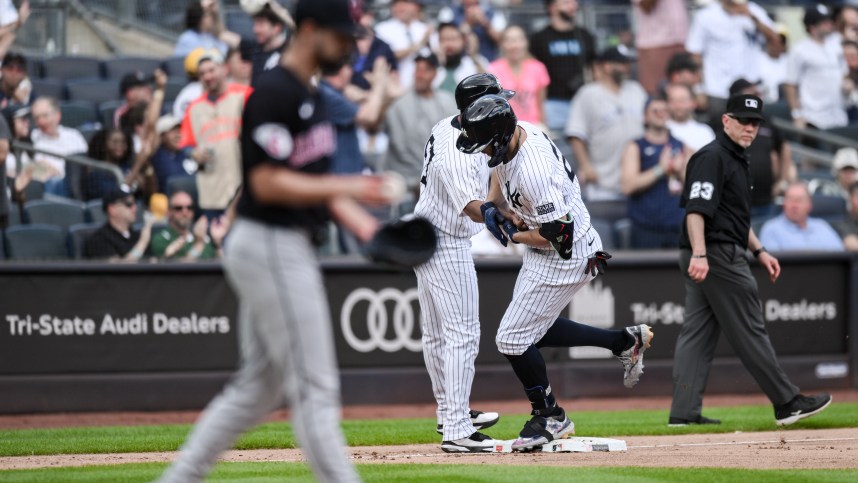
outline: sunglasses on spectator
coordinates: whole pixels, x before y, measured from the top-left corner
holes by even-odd
[[[132,207],[136,205],[136,203],[134,199],[123,199],[125,200],[120,200],[121,203],[127,207],[131,208]]]
[[[744,126],[750,125],[754,127],[759,127],[762,121],[758,119],[748,118],[738,118],[732,115],[727,114],[729,118],[736,120],[740,124]]]
[[[191,205],[176,205],[171,207],[171,210],[176,212],[185,210],[188,211],[193,211],[193,206]]]

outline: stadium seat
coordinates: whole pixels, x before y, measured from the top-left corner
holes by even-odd
[[[99,122],[98,116],[95,107],[91,102],[83,101],[67,101],[60,103],[60,110],[62,117],[61,122],[64,126],[76,128],[87,125],[91,126]]]
[[[72,225],[85,222],[85,208],[83,203],[72,200],[65,200],[54,199],[50,200],[39,200],[29,201],[24,204],[24,212],[26,221],[31,224],[46,224],[58,226],[66,230]]]
[[[163,68],[170,78],[181,79],[186,79],[187,75],[184,66],[184,57],[173,57],[166,60],[162,63]]]
[[[36,79],[40,79],[44,77],[43,70],[43,66],[44,56],[28,55],[26,56],[27,62],[27,75],[31,81]]]
[[[165,95],[164,99],[168,102],[174,102],[180,92],[187,84],[183,77],[181,80],[177,80],[169,79],[165,88]]]
[[[600,218],[610,221],[612,223],[627,216],[627,204],[625,200],[607,200],[605,201],[596,201],[585,203],[591,216],[591,217]]]
[[[103,102],[120,99],[119,82],[115,80],[89,79],[82,79],[67,82],[66,85],[69,101],[88,101],[97,105]]]
[[[813,206],[810,216],[824,219],[830,222],[838,222],[846,218],[848,212],[846,200],[842,196],[819,195],[812,196]]]
[[[846,126],[833,128],[826,130],[826,132],[844,137],[850,139],[854,141],[858,141],[858,125],[850,125]]]
[[[7,224],[8,226],[12,226],[21,224],[21,216],[19,206],[16,204],[10,204],[10,207],[8,215]]]
[[[42,71],[43,77],[61,79],[66,81],[74,79],[89,78],[98,78],[102,77],[102,64],[100,60],[94,57],[80,56],[56,56],[58,57],[46,58],[42,63]]]
[[[764,105],[763,114],[768,118],[780,118],[789,121],[792,119],[791,115],[791,111],[788,104],[785,102],[777,102],[773,103],[769,103]]]
[[[68,244],[69,254],[71,258],[79,260],[84,258],[83,255],[84,244],[86,239],[103,225],[103,223],[81,223],[70,226],[68,230]]]
[[[91,124],[82,126],[77,128],[80,133],[81,133],[88,144],[89,144],[96,133],[102,130],[101,123],[97,124]]]
[[[613,249],[617,246],[613,223],[609,220],[595,217],[591,217],[590,221],[592,226],[600,236],[604,250],[609,250]]]
[[[23,191],[23,196],[25,201],[39,200],[44,198],[44,193],[45,187],[44,183],[36,180],[31,180],[26,186]]]
[[[106,78],[111,79],[120,80],[125,74],[137,71],[141,72],[147,76],[151,76],[155,70],[161,67],[162,63],[161,59],[144,57],[116,57],[116,58],[105,60],[103,64]]]
[[[32,224],[30,225],[18,225],[6,229],[5,240],[7,259],[14,260],[57,259],[68,259],[68,252],[66,243],[67,231],[57,226],[41,224]]]
[[[33,86],[33,93],[37,96],[45,96],[52,97],[60,101],[66,99],[65,85],[62,80],[45,78],[43,79],[30,79]]]
[[[106,222],[107,218],[106,214],[103,209],[103,204],[101,199],[95,199],[86,202],[84,210],[86,220],[91,223],[98,223],[100,224]]]
[[[103,102],[98,105],[99,117],[103,126],[114,126],[114,117],[116,110],[125,102],[122,100],[112,100],[110,101]]]
[[[631,249],[632,229],[632,221],[628,218],[623,218],[615,222],[613,226],[613,231],[614,231],[618,249],[624,250]]]

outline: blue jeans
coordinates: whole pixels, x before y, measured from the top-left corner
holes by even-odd
[[[557,136],[562,136],[570,113],[570,100],[558,99],[547,99],[544,104],[545,121],[548,128]]]
[[[67,197],[69,196],[65,180],[65,178],[59,177],[55,177],[49,179],[45,181],[45,185],[44,189],[45,193],[48,193],[59,196]]]

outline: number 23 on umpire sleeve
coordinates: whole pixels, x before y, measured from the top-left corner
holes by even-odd
[[[701,198],[707,200],[711,200],[714,192],[714,187],[712,183],[708,182],[694,182],[691,186],[689,197],[689,199]]]

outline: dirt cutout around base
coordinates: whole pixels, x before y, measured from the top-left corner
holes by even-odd
[[[816,430],[795,430],[746,433],[619,437],[627,442],[628,452],[560,453],[460,454],[447,454],[442,452],[439,445],[422,445],[353,447],[348,449],[356,463],[445,464],[488,464],[511,465],[567,466],[680,467],[703,467],[765,469],[858,469],[858,431],[854,428]],[[158,462],[170,462],[177,454],[173,452],[142,453],[0,457],[0,470]],[[238,462],[304,462],[304,457],[299,449],[283,450],[234,450],[224,454],[223,461]]]

